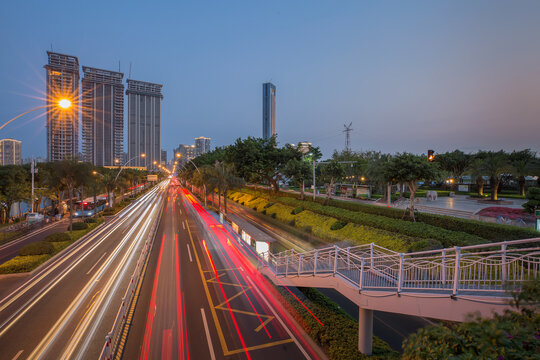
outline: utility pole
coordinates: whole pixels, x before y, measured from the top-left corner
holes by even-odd
[[[32,180],[31,199],[31,212],[34,213],[34,204],[35,200],[34,191],[34,177],[35,169],[34,160],[32,157],[31,166],[31,176]]]
[[[351,128],[352,124],[352,122],[347,126],[348,125],[344,125],[345,130],[342,131],[345,132],[346,136],[345,143],[345,151],[350,152],[350,133],[353,129]]]
[[[316,162],[314,158],[313,160],[313,201],[315,201],[316,195],[316,179],[315,172]]]

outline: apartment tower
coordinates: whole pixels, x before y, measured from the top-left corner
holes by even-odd
[[[263,138],[268,139],[274,135],[276,135],[276,113],[275,115],[276,107],[276,88],[273,84],[268,82],[263,84]]]
[[[128,166],[140,166],[149,169],[157,168],[157,164],[159,164],[161,159],[161,140],[160,136],[161,124],[161,101],[163,98],[161,91],[163,85],[129,79],[128,78],[126,95],[128,96]],[[140,156],[145,153],[145,157]]]
[[[11,165],[21,165],[21,141],[16,140],[7,138],[9,139],[0,139],[0,166]]]
[[[210,143],[211,139],[206,137],[199,137],[194,139],[195,143],[195,157],[210,152]]]
[[[84,160],[98,166],[111,166],[118,165],[122,161],[123,147],[124,115],[124,96],[123,73],[83,66],[82,93],[82,151]]]
[[[47,51],[48,59],[48,64],[44,66],[46,70],[47,122],[47,157],[49,161],[58,161],[67,158],[73,158],[78,156],[79,98],[79,66],[78,57]],[[71,107],[64,109],[59,107],[58,102],[64,98],[71,101]]]

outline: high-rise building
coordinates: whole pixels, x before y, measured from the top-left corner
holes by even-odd
[[[49,161],[58,161],[67,158],[72,158],[77,157],[78,153],[79,103],[79,66],[78,57],[47,51],[48,59],[48,64],[44,66],[46,70],[46,94],[47,98],[46,103],[49,110],[47,112],[47,157]],[[68,108],[61,108],[57,105],[60,100],[65,98],[71,101],[71,106]]]
[[[195,141],[195,152],[194,156],[196,157],[203,154],[210,152],[210,143],[211,139],[206,137],[199,137],[194,139]]]
[[[175,158],[178,153],[181,155],[179,159],[180,159],[180,164],[183,164],[190,160],[192,160],[195,156],[195,145],[190,145],[180,144],[177,149],[174,150],[175,154]]]
[[[273,84],[268,82],[263,84],[263,138],[268,139],[274,135],[276,135],[276,88]]]
[[[128,155],[129,159],[134,159],[127,165],[134,166],[142,166],[151,169],[158,167],[152,162],[160,163],[161,157],[161,101],[163,98],[161,91],[163,85],[129,79],[127,80],[128,110]],[[145,153],[145,157],[140,156]]]
[[[161,150],[161,162],[162,164],[166,164],[167,162],[167,151],[165,150]]]
[[[21,165],[21,141],[16,140],[7,138],[9,139],[0,139],[0,166],[9,165]]]
[[[122,160],[124,123],[124,96],[123,73],[105,70],[83,66],[82,93],[82,151],[84,160],[98,166],[115,166]]]

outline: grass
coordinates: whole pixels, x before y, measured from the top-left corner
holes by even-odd
[[[29,272],[35,269],[43,263],[54,256],[67,247],[100,225],[104,221],[102,217],[95,223],[89,224],[88,229],[74,231],[69,233],[71,240],[63,242],[54,242],[50,243],[54,246],[54,252],[51,254],[39,255],[17,256],[0,265],[0,274],[5,274]]]

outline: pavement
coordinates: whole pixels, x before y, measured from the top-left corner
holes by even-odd
[[[160,223],[148,265],[147,275],[143,282],[122,355],[122,359],[247,359],[315,359],[326,358],[323,353],[281,307],[268,288],[269,284],[247,258],[246,249],[236,242],[225,230],[187,191],[172,187],[168,194],[166,207]]]
[[[145,239],[148,235],[151,222],[156,218],[164,191],[164,183],[150,191],[127,207],[109,222],[93,231],[73,244],[30,274],[23,276],[8,276],[0,278],[0,359],[33,359],[37,358],[50,359],[66,358],[75,359],[98,358],[105,341],[105,336],[111,328]]]

